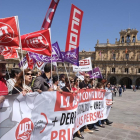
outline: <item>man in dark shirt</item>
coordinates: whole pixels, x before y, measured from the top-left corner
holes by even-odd
[[[32,86],[33,91],[36,91],[40,93],[43,91],[48,91],[49,90],[50,91],[51,90],[50,83],[51,85],[50,80],[52,83],[51,78],[51,74],[53,74],[55,70],[55,68],[52,64],[52,72],[51,69],[51,63],[50,65],[49,63],[45,65],[44,69],[44,73],[40,76],[37,77],[34,82],[33,87]]]
[[[84,79],[85,80],[79,83],[79,88],[81,89],[86,88],[84,89],[88,88],[89,81],[90,79],[89,78],[89,74],[85,73]]]

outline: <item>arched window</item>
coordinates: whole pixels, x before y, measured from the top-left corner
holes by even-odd
[[[130,43],[130,35],[127,35],[127,37],[126,42],[129,43]]]
[[[133,36],[133,38],[132,42],[135,42],[135,36]]]
[[[124,43],[124,37],[122,37],[122,43]]]

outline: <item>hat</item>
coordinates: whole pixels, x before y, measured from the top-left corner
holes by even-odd
[[[3,55],[0,55],[0,63],[7,63]]]

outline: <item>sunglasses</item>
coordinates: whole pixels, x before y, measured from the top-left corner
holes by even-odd
[[[75,81],[70,81],[72,83]]]
[[[89,76],[86,76],[86,78],[89,78]]]
[[[29,75],[33,76],[33,74],[29,73],[24,74],[26,75],[30,76]]]

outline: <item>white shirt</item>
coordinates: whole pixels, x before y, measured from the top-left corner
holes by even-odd
[[[12,78],[11,78],[7,80],[8,82],[7,81],[8,92],[11,92],[13,89],[14,84],[15,86],[16,80]],[[9,83],[10,83],[10,84],[9,85]]]

